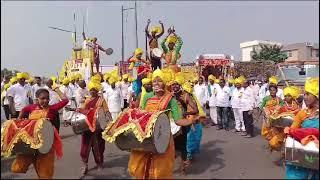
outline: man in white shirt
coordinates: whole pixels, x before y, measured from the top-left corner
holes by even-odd
[[[210,115],[212,122],[212,124],[210,125],[214,126],[218,124],[217,114],[216,99],[216,92],[217,92],[216,88],[218,84],[217,85],[214,81],[215,79],[213,75],[209,75],[208,79],[209,81],[208,89],[209,95],[209,101]]]
[[[10,80],[9,76],[5,76],[2,82],[1,83],[1,92],[3,89],[5,84],[7,84],[11,81]]]
[[[105,97],[105,91],[106,93],[107,89],[111,88],[111,87],[108,81],[110,77],[108,74],[105,74],[103,78],[104,78],[104,82],[101,83],[102,87],[102,91]]]
[[[204,81],[204,77],[202,76],[200,76],[198,80],[198,83],[194,86],[194,90],[196,98],[198,99],[204,111],[205,113],[206,111],[206,106],[208,102],[209,98],[208,90],[208,86],[206,85]]]
[[[219,83],[219,86],[217,86],[216,103],[217,107],[218,119],[218,130],[224,129],[227,131],[229,131],[228,112],[229,101],[230,95],[230,88],[226,84],[224,79],[221,79]]]
[[[81,80],[78,82],[79,86],[79,87],[76,92],[75,95],[76,100],[78,107],[82,107],[84,103],[87,96],[89,96],[89,92],[86,87],[86,84],[84,80]]]
[[[7,92],[7,96],[9,101],[9,106],[11,113],[11,118],[16,118],[18,117],[21,110],[26,106],[33,103],[32,99],[32,95],[31,88],[28,86],[26,86],[26,79],[28,79],[28,75],[25,73],[17,73],[17,75],[18,83],[10,87]]]
[[[128,81],[128,74],[124,74],[126,75],[123,75],[123,80],[120,85],[120,87],[122,94],[123,98],[124,106],[123,108],[127,108],[129,104],[128,99],[128,89],[130,85],[130,83]]]
[[[10,115],[9,102],[7,95],[7,91],[10,86],[10,84],[8,83],[6,84],[5,84],[2,90],[1,95],[1,104],[3,108],[5,115],[6,119],[8,120],[10,119]]]
[[[69,86],[69,80],[68,78],[64,78],[62,84],[59,88],[62,93],[69,99],[69,102],[66,107],[63,108],[63,120],[66,121],[71,119],[73,112],[69,110],[77,108],[75,100],[75,98],[71,89]]]
[[[242,135],[249,138],[253,137],[253,116],[252,116],[254,105],[254,98],[252,90],[249,86],[249,82],[247,81],[246,80],[243,84],[243,94],[241,99],[241,103],[242,109],[241,107],[245,127],[245,131]]]
[[[33,101],[34,102],[36,102],[36,98],[37,100],[35,93],[36,95],[37,90],[42,89],[40,88],[44,88],[44,85],[43,87],[41,77],[37,76],[35,78],[34,76],[35,82],[35,83],[32,87]]]
[[[69,86],[72,92],[72,97],[75,98],[75,93],[77,90],[78,89],[78,85],[76,83],[76,77],[74,76],[72,76],[70,80]]]
[[[114,77],[110,77],[109,79],[109,83],[111,86],[111,88],[108,88],[105,93],[104,96],[104,97],[108,104],[109,111],[111,114],[114,121],[118,116],[120,114],[122,107],[123,109],[124,104],[122,95],[121,90],[120,88],[116,87],[115,82],[116,84],[116,80]]]
[[[235,132],[245,131],[245,129],[242,112],[241,100],[243,97],[243,93],[244,89],[242,87],[241,83],[242,83],[240,79],[236,78],[238,79],[235,79],[235,84],[236,88],[234,90],[232,94],[231,103],[232,108],[233,110],[235,121]]]

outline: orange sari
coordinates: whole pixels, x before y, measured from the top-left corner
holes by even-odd
[[[175,154],[174,143],[173,138],[174,137],[170,136],[170,141],[167,150],[164,154],[153,154],[145,152],[139,151],[131,151],[130,157],[128,165],[129,173],[134,177],[138,179],[172,179],[174,166]],[[166,94],[161,98],[153,97],[147,100],[145,111],[156,112],[160,110],[165,110],[172,99],[172,95]]]

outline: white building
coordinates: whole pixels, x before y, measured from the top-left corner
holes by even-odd
[[[280,46],[282,45],[281,43],[265,40],[255,40],[253,41],[249,41],[241,43],[240,42],[241,54],[242,57],[241,57],[240,61],[250,61],[252,60],[252,56],[254,51],[259,52],[260,48],[260,45],[276,45]]]

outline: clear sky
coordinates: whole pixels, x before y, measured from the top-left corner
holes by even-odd
[[[145,40],[144,29],[148,18],[152,20],[151,25],[156,25],[160,19],[164,24],[166,29],[174,24],[177,34],[181,35],[184,42],[182,49],[182,62],[193,61],[197,55],[204,53],[210,53],[234,55],[236,59],[240,58],[240,42],[252,40],[268,40],[277,41],[285,44],[299,42],[317,42],[319,38],[319,1],[269,1],[265,2],[257,1],[238,1],[232,2],[224,1],[183,1],[138,1],[138,26],[139,46],[145,49]],[[29,2],[10,1],[1,1],[1,65],[8,68],[31,72],[31,74],[48,76],[53,75],[60,70],[65,59],[71,56],[72,41],[70,33],[49,29],[48,25],[73,31],[73,14],[75,10],[77,17],[77,32],[80,36],[82,32],[82,15],[88,20],[88,24],[85,28],[88,36],[98,36],[98,41],[104,48],[111,47],[115,52],[110,56],[101,53],[102,64],[113,64],[121,59],[121,4],[127,8],[135,6],[133,1],[114,1],[110,2],[104,1],[79,2],[73,1],[58,1],[52,2],[46,1]],[[134,10],[125,11],[125,56],[127,57],[135,50],[135,35]]]

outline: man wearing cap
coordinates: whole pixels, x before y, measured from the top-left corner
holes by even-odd
[[[78,84],[79,84],[79,86],[77,90],[76,89],[75,97],[78,107],[82,107],[83,106],[86,99],[89,95],[89,92],[86,87],[86,82],[84,80],[80,80]]]
[[[232,94],[231,103],[234,115],[235,121],[235,132],[237,133],[243,131],[244,133],[245,129],[244,123],[243,119],[241,99],[243,98],[243,94],[244,90],[242,86],[243,81],[242,83],[241,79],[237,78],[235,80],[235,84],[236,88],[234,90]]]
[[[217,93],[216,87],[219,85],[215,83],[215,77],[213,75],[209,75],[208,77],[209,83],[208,87],[209,99],[210,115],[212,121],[211,125],[214,126],[218,124],[217,118],[217,114],[216,99],[216,91]]]
[[[220,79],[219,86],[217,86],[217,91],[216,100],[218,119],[218,130],[224,129],[228,131],[229,129],[228,110],[230,94],[230,88],[226,84],[224,79]]]
[[[9,106],[11,113],[11,118],[16,118],[18,117],[21,110],[26,106],[33,103],[32,98],[32,94],[31,89],[28,85],[27,87],[25,80],[26,81],[29,77],[27,73],[17,73],[17,79],[18,83],[11,86],[8,90],[7,94],[9,102]]]
[[[109,110],[109,111],[111,114],[113,120],[115,120],[117,118],[121,111],[124,105],[123,97],[122,96],[121,89],[118,87],[116,87],[116,83],[117,81],[116,77],[111,76],[109,79],[109,83],[111,87],[107,89],[104,95],[104,98],[108,104]]]
[[[208,103],[209,97],[208,88],[204,81],[204,77],[202,76],[199,77],[199,82],[194,87],[194,91],[196,96],[200,103],[202,108],[204,109],[202,110],[206,110],[206,106]]]
[[[249,82],[246,80],[245,79],[242,85],[243,87],[243,95],[241,99],[242,108],[241,109],[244,123],[245,129],[245,131],[242,135],[248,138],[250,138],[254,136],[253,131],[253,117],[252,115],[255,102],[252,89],[249,86]]]

